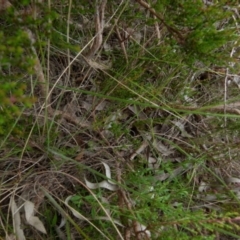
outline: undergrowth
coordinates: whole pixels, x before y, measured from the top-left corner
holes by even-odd
[[[193,1],[188,0],[144,1],[140,0],[108,1],[53,1],[48,2],[24,0],[10,2],[6,0],[0,3],[0,84],[0,171],[1,175],[0,202],[0,236],[4,239],[188,239],[238,239],[240,234],[239,223],[239,106],[239,5],[237,1]]]

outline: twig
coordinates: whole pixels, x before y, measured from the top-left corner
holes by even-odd
[[[175,108],[181,110],[179,109],[186,110],[190,110],[194,111],[195,110],[202,111],[207,112],[205,111],[216,112],[223,112],[224,114],[228,113],[231,114],[235,114],[240,115],[240,109],[236,109],[240,107],[240,102],[234,102],[236,103],[231,103],[227,105],[225,103],[221,105],[210,107],[204,107],[186,106],[174,106]]]
[[[161,34],[159,29],[159,25],[158,22],[155,22],[155,27],[158,41],[158,44],[156,45],[160,45],[161,41]],[[156,19],[156,17],[154,14],[153,18]]]
[[[127,63],[128,63],[128,59],[127,52],[125,46],[124,41],[121,36],[119,29],[117,25],[117,20],[115,20],[115,25],[117,36],[120,42],[120,45],[122,49]]]
[[[104,14],[107,1],[108,0],[103,0],[99,7],[97,5],[96,10],[95,24],[96,32],[96,36],[95,36],[93,44],[89,51],[85,56],[88,59],[92,58],[97,52],[101,46],[102,44],[103,39],[102,34],[103,36],[104,22]]]
[[[154,16],[158,18],[171,34],[178,38],[177,39],[177,40],[179,44],[184,44],[185,40],[185,37],[176,29],[170,26],[165,22],[164,17],[159,14],[161,13],[157,13],[153,8],[151,8],[149,4],[142,0],[136,0],[136,2],[137,2],[152,13]]]

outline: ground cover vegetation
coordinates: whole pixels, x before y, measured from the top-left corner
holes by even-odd
[[[240,117],[239,34],[240,6],[238,1],[216,0],[121,0],[97,0],[93,1],[63,0],[34,1],[26,0],[0,0],[0,210],[0,239],[11,239],[115,239],[240,239],[240,200],[239,123]]]

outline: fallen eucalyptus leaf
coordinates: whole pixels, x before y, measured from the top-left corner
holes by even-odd
[[[106,180],[104,180],[98,183],[93,183],[89,182],[85,177],[85,182],[88,188],[92,189],[105,188],[111,191],[115,191],[118,190],[118,186],[110,183]]]
[[[105,174],[108,179],[108,182],[112,184],[117,185],[112,181],[111,180],[111,171],[109,165],[103,162],[101,163],[104,165],[105,169]]]
[[[45,234],[46,234],[46,230],[43,224],[39,219],[38,217],[34,216],[34,203],[31,202],[31,201],[27,201],[24,203],[25,215],[26,219],[28,224],[34,227],[39,231]]]
[[[105,174],[108,179],[109,180],[104,180],[98,183],[93,183],[89,181],[85,178],[85,182],[88,188],[92,189],[105,188],[111,191],[115,191],[118,190],[118,186],[112,181],[111,180],[111,171],[109,165],[103,162],[102,163],[104,166],[105,170]]]
[[[26,240],[23,230],[21,228],[21,221],[19,211],[20,210],[17,206],[15,202],[14,197],[12,196],[10,201],[12,216],[13,220],[13,224],[14,232],[16,235],[18,239],[19,240]]]
[[[73,208],[68,204],[69,200],[73,197],[72,196],[68,196],[65,201],[65,203],[67,206],[71,211],[73,215],[77,218],[81,220],[84,220],[89,222],[89,220],[80,213]]]
[[[174,151],[170,149],[163,144],[159,141],[156,141],[154,138],[153,143],[153,147],[160,152],[162,156],[168,156],[174,153]]]
[[[55,227],[55,229],[58,235],[59,239],[63,240],[67,240],[67,238],[63,230],[60,229],[64,226],[65,226],[66,222],[66,218],[64,217],[62,217],[61,220],[61,222],[59,226]]]

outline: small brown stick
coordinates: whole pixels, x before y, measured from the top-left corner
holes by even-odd
[[[159,25],[158,22],[155,22],[155,27],[158,41],[158,44],[156,45],[160,45],[161,41],[161,34],[159,29]],[[156,19],[156,17],[154,14],[154,19]]]
[[[104,14],[107,1],[108,0],[103,0],[98,8],[98,6],[97,5],[96,10],[95,24],[96,32],[96,36],[95,36],[93,44],[89,51],[85,56],[88,59],[92,58],[97,52],[100,48],[102,44],[103,39],[102,34],[103,36],[104,22]]]
[[[122,49],[127,63],[128,63],[128,59],[127,52],[125,46],[124,41],[121,36],[119,29],[117,25],[117,20],[115,20],[115,25],[117,36],[120,42],[120,45]]]
[[[227,105],[224,104],[207,108],[202,107],[188,106],[177,106],[174,108],[185,110],[190,110],[194,111],[195,110],[202,111],[207,112],[205,111],[216,112],[223,112],[225,114],[227,113],[240,115],[240,110],[238,109],[236,109],[240,107],[240,102],[234,102],[236,103],[231,103]]]
[[[142,6],[148,10],[161,21],[163,25],[167,28],[170,33],[173,33],[171,34],[177,37],[177,39],[178,43],[183,44],[185,41],[185,37],[176,29],[168,25],[165,21],[163,17],[163,16],[160,15],[160,13],[158,13],[152,8],[151,8],[149,4],[142,0],[136,0],[136,2],[137,2]]]

